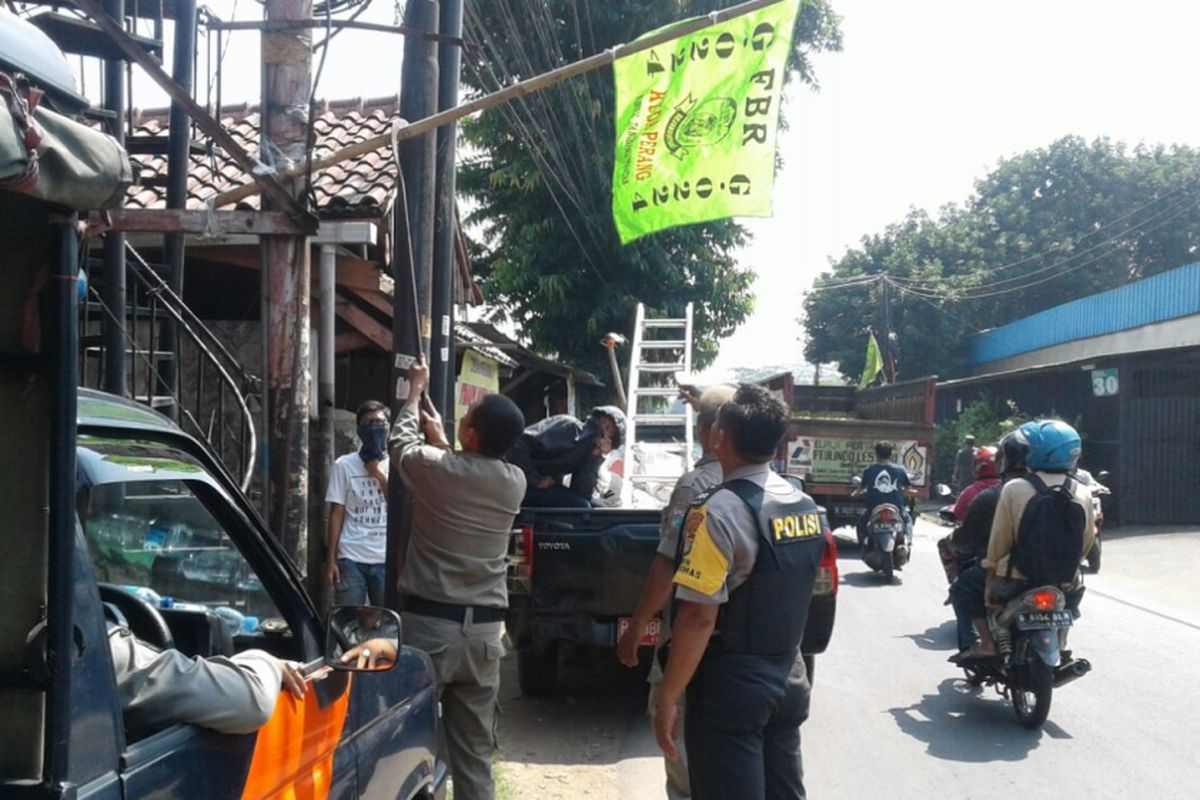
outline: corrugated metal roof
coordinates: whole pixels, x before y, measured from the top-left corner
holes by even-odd
[[[1014,322],[973,336],[969,343],[968,362],[973,367],[1063,343],[1109,334],[1200,313],[1200,261],[1132,283],[1054,307]]]

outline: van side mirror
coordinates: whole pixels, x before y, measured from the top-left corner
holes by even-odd
[[[327,620],[324,665],[335,671],[366,672],[390,670],[397,664],[401,645],[401,619],[395,611],[375,606],[336,606],[331,611]]]

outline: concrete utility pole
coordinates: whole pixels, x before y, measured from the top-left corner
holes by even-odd
[[[126,341],[124,328],[126,324],[126,282],[125,237],[123,233],[110,231],[105,234],[102,250],[103,275],[102,298],[110,313],[104,316],[102,323],[102,335],[104,347],[104,362],[103,387],[105,391],[124,397],[129,395],[129,386],[126,353],[134,344]],[[113,113],[108,132],[123,146],[125,141],[126,105],[126,63],[119,58],[105,59],[103,71],[103,101],[105,109]],[[124,27],[124,0],[104,0],[104,12],[114,19],[117,25]]]
[[[435,214],[436,134],[431,132],[406,140],[399,149],[401,188],[394,212],[393,271],[395,281],[393,323],[394,358],[392,376],[392,414],[398,414],[408,395],[407,371],[412,359],[424,353],[428,355],[432,328],[430,316]],[[428,39],[410,36],[405,41],[402,65],[400,111],[404,119],[421,119],[437,111],[438,73],[437,45]],[[395,584],[399,566],[407,547],[411,508],[401,480],[390,480],[389,484],[387,576],[388,605],[395,607]],[[437,33],[439,26],[439,4],[433,0],[409,0],[405,8],[404,25],[418,31]]]
[[[186,109],[174,100],[170,107],[166,206],[171,209],[186,209],[191,140],[191,121]],[[197,0],[177,0],[175,9],[173,71],[172,78],[189,92],[193,92],[197,25]],[[164,258],[167,282],[173,292],[182,298],[184,289],[185,252],[185,235],[181,232],[173,232],[164,236]],[[167,320],[163,332],[162,349],[173,354],[173,358],[162,363],[160,373],[163,393],[179,396],[179,368],[180,352],[178,327],[174,320]],[[177,404],[170,407],[171,416],[178,421],[180,408]],[[215,113],[220,118],[220,109]]]
[[[310,396],[310,251],[308,239],[302,236],[262,236],[262,274],[266,431],[264,439],[264,500],[269,525],[303,575],[308,572],[308,471]],[[261,38],[263,92],[260,160],[282,171],[305,160],[308,125],[308,106],[311,89],[312,33],[310,27],[279,32],[264,31]],[[266,20],[309,21],[312,17],[312,0],[266,0]],[[299,197],[303,189],[303,176],[296,176],[284,184],[293,197]],[[263,210],[283,210],[281,206],[264,197]]]
[[[457,279],[456,260],[456,124],[452,123],[437,130],[436,216],[432,278],[432,302],[433,334],[430,355],[431,363],[430,396],[447,423],[453,423],[455,378],[454,319],[454,288]],[[444,42],[438,45],[438,112],[457,107],[461,65],[461,47]],[[439,34],[461,39],[463,22],[463,0],[441,0]],[[447,431],[453,431],[453,424],[448,424]]]

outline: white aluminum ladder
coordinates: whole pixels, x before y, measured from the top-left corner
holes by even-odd
[[[646,318],[644,304],[638,303],[631,351],[626,408],[625,462],[626,472],[621,485],[621,507],[632,507],[634,487],[645,488],[653,484],[667,484],[672,487],[681,474],[693,468],[694,416],[690,406],[684,403],[682,413],[667,412],[679,392],[675,379],[678,373],[692,373],[693,304],[687,303],[684,318]],[[641,428],[653,429],[658,448],[680,454],[682,470],[676,474],[653,474],[641,468],[633,446],[639,443],[638,433]],[[666,437],[674,438],[675,444],[661,442]]]

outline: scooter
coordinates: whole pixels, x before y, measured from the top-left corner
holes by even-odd
[[[1084,561],[1091,572],[1098,573],[1101,565],[1101,536],[1104,519],[1102,497],[1111,495],[1111,490],[1103,483],[1110,478],[1110,472],[1102,470],[1094,476],[1085,469],[1076,469],[1075,477],[1091,492],[1095,525],[1095,537],[1094,544],[1085,557]]]
[[[894,504],[884,503],[875,507],[869,515],[864,531],[860,531],[861,557],[864,563],[873,570],[882,573],[887,582],[893,582],[895,571],[902,569],[909,561],[912,543],[912,532],[900,508]],[[861,484],[861,480],[856,477],[851,482],[857,489]]]
[[[954,550],[951,543],[954,531],[948,535],[940,538],[937,542],[939,557],[947,579],[948,584],[952,583],[960,572],[975,562],[976,558],[965,558]],[[943,525],[956,529],[960,523],[954,513],[955,501],[952,490],[945,484],[937,484],[934,488],[934,493],[940,498],[948,500],[948,504],[940,508],[937,513],[939,522]],[[947,597],[946,604],[950,602]]]
[[[1017,721],[1027,728],[1038,729],[1047,719],[1054,690],[1082,677],[1092,669],[1087,659],[1074,659],[1069,651],[1061,648],[1068,629],[1073,625],[1073,614],[1067,610],[1065,594],[1056,586],[1044,586],[1027,590],[1011,601],[996,615],[988,614],[988,624],[997,647],[997,658],[969,661],[962,665],[968,683],[974,686],[990,685],[1011,702]]]

